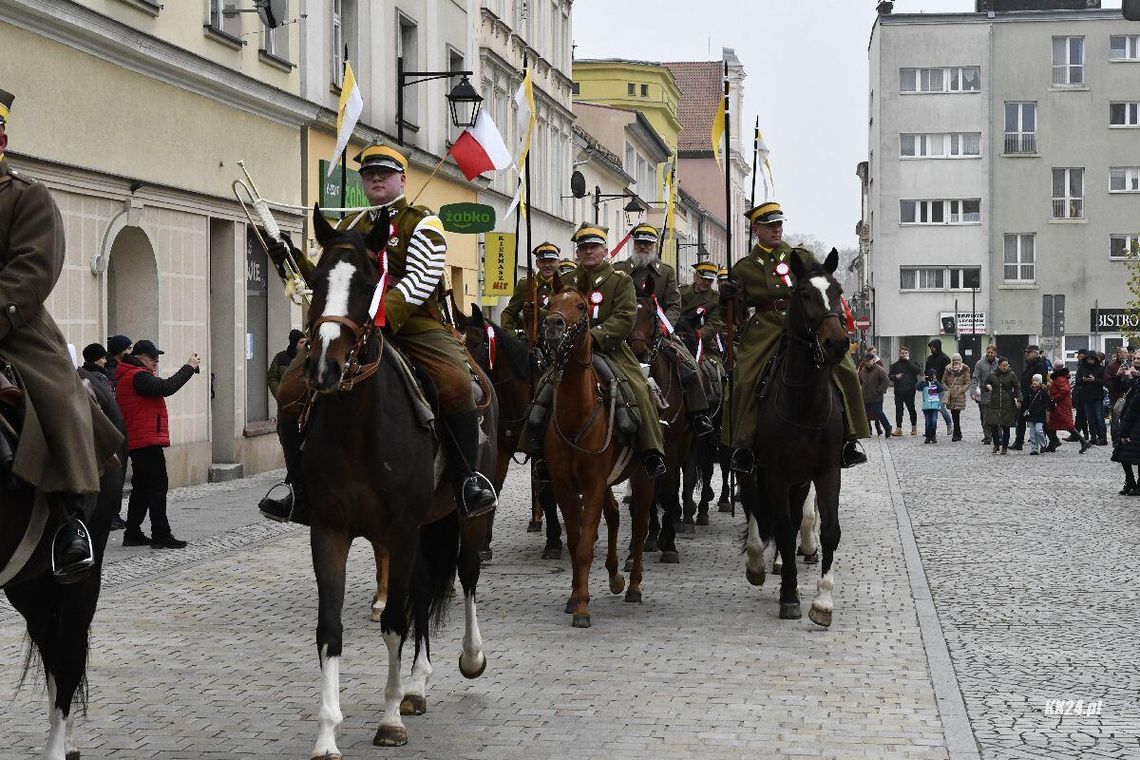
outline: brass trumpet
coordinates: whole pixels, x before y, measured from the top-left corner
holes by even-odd
[[[259,223],[273,240],[283,240],[280,229],[272,215],[267,202],[260,195],[243,161],[237,161],[245,177],[245,181],[238,179],[231,184],[232,190],[260,243],[268,253],[269,243],[263,237],[259,228]],[[295,304],[307,307],[311,300],[312,291],[305,280],[293,255],[291,247],[286,243],[286,256],[283,264],[284,274],[283,278],[287,294]]]

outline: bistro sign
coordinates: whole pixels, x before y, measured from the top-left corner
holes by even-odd
[[[1123,309],[1095,308],[1090,310],[1090,332],[1095,333],[1104,332],[1117,333],[1125,331],[1137,331],[1140,327],[1140,311],[1133,309]]]

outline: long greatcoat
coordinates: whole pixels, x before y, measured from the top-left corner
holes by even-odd
[[[636,296],[643,297],[655,296],[669,321],[675,325],[681,313],[681,298],[677,283],[676,274],[673,267],[657,259],[646,267],[635,267],[639,257],[633,253],[629,258],[614,265],[615,270],[629,275],[634,285]]]
[[[987,377],[983,384],[983,388],[987,384],[992,386],[989,402],[986,407],[985,422],[986,426],[997,425],[1001,427],[1009,427],[1015,425],[1019,412],[1018,403],[1022,401],[1020,383],[1018,377],[1012,370],[1002,371],[998,370]]]
[[[1054,408],[1047,413],[1047,424],[1050,429],[1056,431],[1067,431],[1074,428],[1074,418],[1071,387],[1068,370],[1066,368],[1063,373],[1054,371],[1052,380],[1048,384],[1048,393],[1054,404]]]
[[[98,493],[100,471],[111,455],[118,451],[123,437],[83,389],[61,332],[43,305],[61,274],[66,254],[62,218],[46,187],[11,168],[6,160],[0,159],[0,354],[19,370],[29,403],[12,473],[47,493]]]

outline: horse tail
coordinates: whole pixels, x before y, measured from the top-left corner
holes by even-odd
[[[82,637],[80,651],[72,653],[59,653],[59,657],[66,657],[73,663],[80,663],[80,675],[71,699],[71,705],[78,707],[80,716],[87,717],[89,686],[87,670],[90,647],[90,628]],[[46,673],[50,673],[53,663],[48,662],[42,650],[30,633],[25,633],[25,647],[24,660],[19,679],[16,685],[14,696],[19,694],[33,668],[38,665]],[[58,626],[68,625],[70,621],[65,617],[54,617],[51,625]],[[47,632],[49,636],[58,635],[55,631]],[[65,664],[61,662],[56,665],[61,667]]]
[[[408,610],[411,624],[425,624],[438,631],[445,619],[455,581],[460,541],[460,528],[458,511],[453,511],[445,517],[433,523],[421,526],[411,594],[412,598]]]

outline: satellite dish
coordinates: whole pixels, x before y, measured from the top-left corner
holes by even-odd
[[[286,21],[288,10],[288,0],[254,0],[260,20],[268,29],[274,29],[283,25]]]
[[[578,199],[583,198],[586,194],[586,183],[583,174],[576,169],[572,174],[570,183],[573,197]]]

